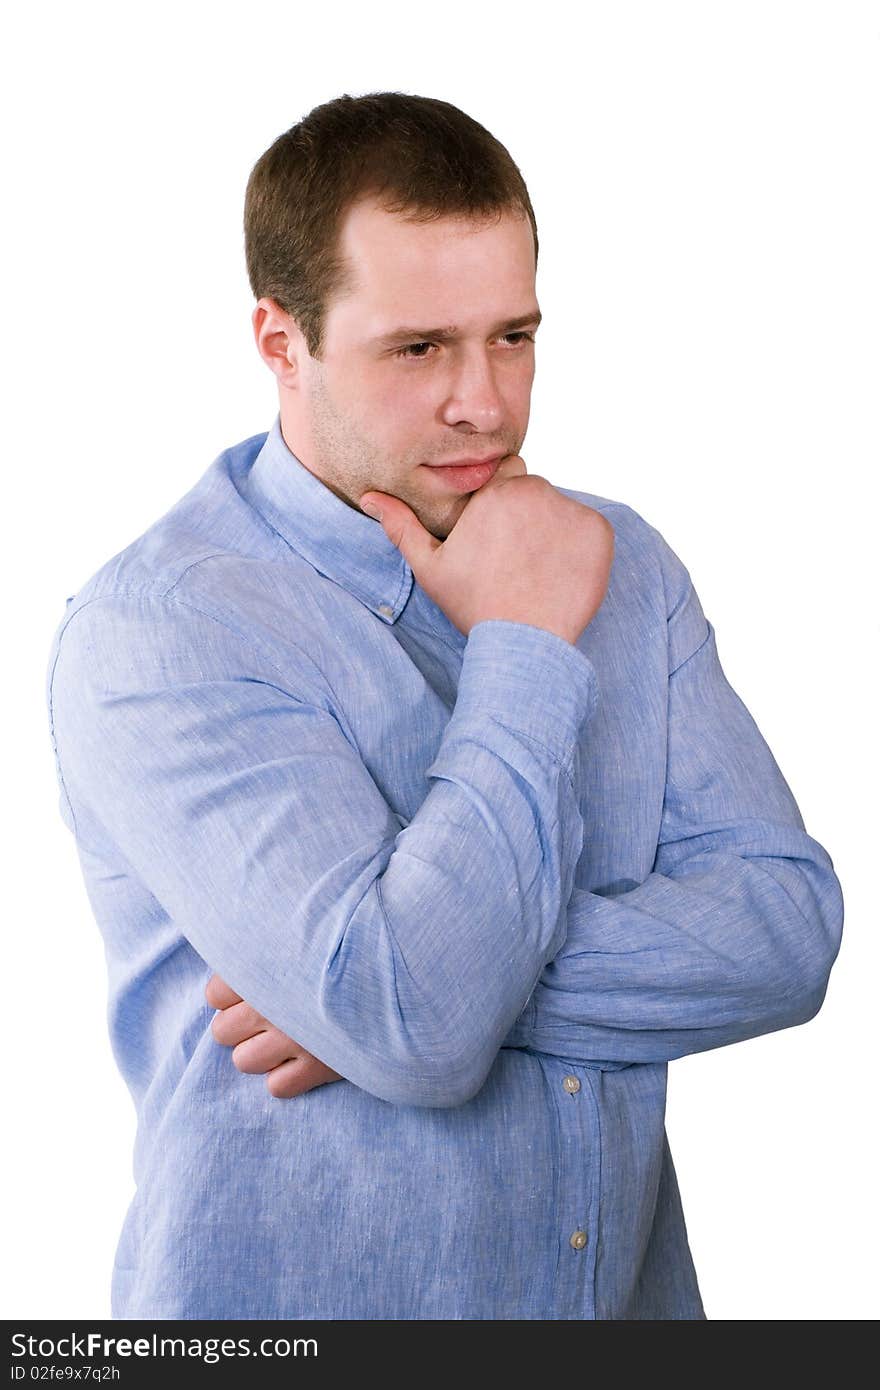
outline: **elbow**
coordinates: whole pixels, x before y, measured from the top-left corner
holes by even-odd
[[[806,1018],[812,1018],[819,1010],[826,994],[831,972],[840,950],[844,916],[844,907],[841,886],[829,863],[824,869],[816,886],[811,922],[812,930],[807,936],[812,949],[807,954],[801,974],[801,984],[805,1008],[811,1009]]]
[[[812,893],[809,902],[800,901],[795,931],[783,935],[785,949],[780,946],[773,964],[756,984],[756,991],[765,998],[768,1013],[776,1017],[775,1028],[782,1028],[808,1022],[817,1015],[825,999],[831,973],[841,946],[844,911],[842,894],[839,882],[832,870],[824,867],[811,880]]]
[[[511,1021],[499,1008],[491,1019],[480,1015],[467,1000],[451,1001],[448,995],[395,991],[393,998],[383,998],[373,1014],[373,1027],[368,1030],[363,1027],[364,1011],[359,998],[356,1008],[347,1008],[346,1027],[335,1030],[338,1047],[331,1067],[357,1086],[389,1104],[427,1108],[454,1108],[470,1102],[484,1086]]]
[[[485,1082],[494,1060],[494,1054],[485,1046],[475,1046],[468,1053],[461,1049],[451,1055],[446,1037],[446,1046],[410,1050],[405,1054],[397,1051],[393,1066],[389,1065],[390,1057],[371,1066],[368,1073],[356,1078],[350,1070],[346,1073],[351,1080],[380,1099],[398,1106],[414,1106],[424,1108],[453,1108],[466,1104],[478,1094]]]
[[[484,1086],[500,1050],[502,1038],[497,1040],[483,1028],[450,1027],[449,1019],[444,1019],[440,1028],[433,1033],[434,1040],[410,1055],[403,1071],[404,1080],[403,1093],[405,1098],[397,1103],[433,1108],[452,1108],[464,1105],[474,1099]],[[450,1048],[450,1032],[455,1034],[455,1048]]]
[[[426,1084],[418,1085],[409,1090],[408,1098],[401,1103],[427,1108],[454,1108],[465,1105],[476,1096],[482,1087],[485,1077],[454,1078],[435,1079]]]
[[[485,1081],[485,1074],[478,1074],[471,1068],[466,1074],[429,1067],[420,1068],[414,1066],[411,1070],[369,1078],[364,1088],[380,1099],[397,1106],[414,1106],[424,1108],[453,1108],[466,1104],[478,1093]]]

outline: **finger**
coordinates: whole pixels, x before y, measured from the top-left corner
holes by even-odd
[[[238,1070],[247,1074],[259,1074],[266,1073],[288,1060],[293,1060],[299,1057],[302,1051],[297,1043],[276,1029],[270,1027],[268,1031],[256,1034],[235,1046],[232,1053],[232,1061]]]
[[[211,1028],[215,1040],[225,1046],[234,1046],[272,1026],[260,1015],[247,1002],[243,1001],[219,1012],[212,1021]]]
[[[209,1004],[216,1009],[224,1009],[240,1001],[242,997],[233,990],[216,973],[211,976],[205,990],[205,996]]]
[[[299,1065],[298,1059],[291,1059],[274,1068],[267,1076],[265,1084],[271,1095],[278,1099],[292,1098],[302,1093],[304,1087],[308,1089],[302,1076],[302,1069]]]
[[[443,544],[424,528],[410,507],[400,499],[388,494],[373,491],[363,494],[359,500],[362,509],[366,510],[365,503],[373,509],[387,536],[400,551],[416,575],[429,563],[434,553]]]
[[[527,475],[527,469],[524,461],[520,455],[510,454],[502,459],[488,486],[511,477]]]
[[[331,1081],[344,1079],[310,1054],[305,1054],[303,1058],[286,1061],[269,1073],[266,1078],[266,1087],[275,1098],[292,1098]]]

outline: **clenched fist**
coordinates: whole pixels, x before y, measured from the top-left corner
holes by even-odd
[[[564,495],[542,476],[528,475],[522,457],[510,454],[502,460],[494,477],[471,495],[459,519],[442,543],[424,528],[408,504],[390,494],[373,491],[362,494],[359,505],[379,519],[387,535],[408,562],[419,585],[465,636],[481,620],[504,619],[543,628],[575,644],[600,607],[607,589],[614,550],[614,527],[600,512]]]

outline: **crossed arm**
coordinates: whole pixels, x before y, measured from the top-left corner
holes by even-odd
[[[829,856],[806,832],[792,794],[752,718],[727,681],[718,659],[714,634],[691,591],[688,620],[706,623],[704,641],[669,675],[668,783],[653,873],[636,888],[612,897],[575,889],[568,900],[565,942],[543,969],[526,1007],[504,1041],[575,1060],[613,1067],[674,1058],[806,1022],[819,1010],[839,947],[843,920],[843,896]],[[234,1047],[233,1062],[243,1072],[264,1073],[271,1094],[288,1098],[340,1077],[244,1002],[216,974],[208,985],[207,1000],[220,1010],[212,1025],[216,1041]]]
[[[294,689],[268,653],[228,622],[167,594],[130,593],[92,600],[67,625],[54,673],[54,728],[66,785],[86,814],[112,830],[128,865],[219,978],[210,986],[217,1042],[236,1047],[235,1064],[264,1073],[272,1094],[295,1094],[340,1075],[392,1104],[460,1105],[480,1090],[501,1046],[523,1047],[602,1067],[666,1060],[805,1022],[819,1010],[839,944],[843,915],[842,895],[829,855],[805,830],[793,797],[756,726],[722,674],[713,636],[679,561],[670,605],[666,795],[653,870],[638,886],[612,897],[574,887],[584,830],[571,772],[576,749],[588,751],[597,680],[588,658],[561,639],[525,625],[495,621],[478,624],[468,637],[454,710],[426,779],[431,790],[403,830],[337,718],[320,672],[302,652]]]

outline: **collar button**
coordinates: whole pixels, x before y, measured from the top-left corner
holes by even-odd
[[[380,604],[378,610],[379,614],[386,618],[392,618],[394,613],[393,607],[387,604]]]

